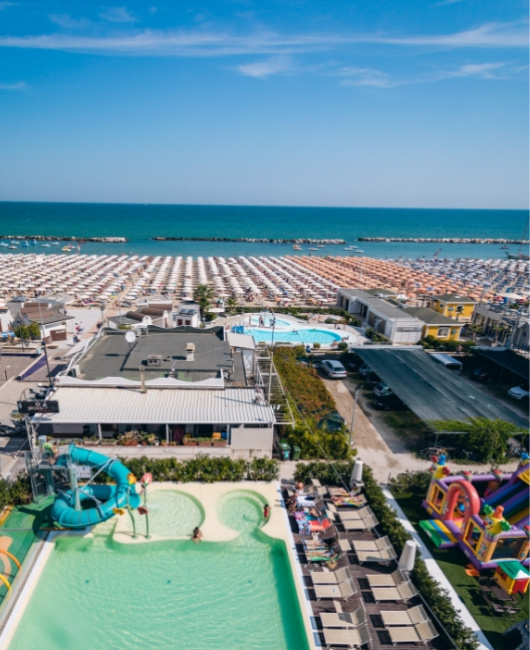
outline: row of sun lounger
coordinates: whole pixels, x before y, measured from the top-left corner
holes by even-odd
[[[387,563],[396,559],[396,553],[387,537],[370,540],[354,540],[341,539],[336,527],[338,521],[346,531],[357,530],[361,531],[373,529],[379,522],[361,494],[362,499],[353,499],[351,494],[345,491],[323,488],[316,480],[311,488],[314,498],[307,500],[320,516],[324,516],[333,523],[327,530],[312,534],[312,539],[302,540],[308,562],[324,564],[323,570],[310,570],[309,579],[317,600],[332,599],[336,612],[324,612],[320,614],[325,645],[329,648],[335,647],[360,648],[371,642],[369,622],[364,603],[361,598],[358,607],[351,612],[343,612],[340,600],[346,601],[359,593],[349,566],[329,570],[326,565],[332,567],[343,554],[353,549],[360,564],[367,562]],[[421,604],[406,610],[379,611],[382,621],[393,645],[401,643],[427,643],[439,635]],[[419,593],[403,570],[397,569],[389,574],[370,573],[365,575],[376,602],[407,602]],[[334,498],[324,502],[322,498],[327,492]]]

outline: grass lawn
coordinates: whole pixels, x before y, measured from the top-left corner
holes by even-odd
[[[422,497],[414,495],[395,495],[401,507],[424,541],[441,568],[474,618],[496,650],[506,650],[506,642],[502,636],[503,632],[517,622],[527,620],[529,609],[529,592],[520,601],[517,595],[518,605],[521,610],[516,616],[504,617],[492,614],[482,598],[479,585],[476,578],[466,575],[465,570],[467,560],[464,554],[458,548],[444,549],[436,549],[430,539],[418,525],[420,520],[429,518],[426,512],[421,505]]]

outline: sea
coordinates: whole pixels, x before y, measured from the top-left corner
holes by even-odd
[[[504,258],[507,251],[498,244],[472,244],[381,242],[358,242],[359,237],[507,238],[514,239],[528,238],[525,230],[529,216],[528,210],[490,210],[290,207],[189,205],[8,202],[0,202],[0,242],[5,235],[24,237],[42,235],[83,239],[90,237],[125,237],[129,241],[122,243],[81,243],[80,252],[87,254],[131,254],[154,256],[210,256],[353,255],[344,249],[349,245],[356,245],[362,252],[356,254],[377,258],[429,258],[435,255],[441,258]],[[302,251],[293,251],[292,244],[221,241],[153,241],[152,237],[215,238],[259,238],[276,239],[285,238],[344,239],[347,244],[329,245],[316,251],[309,251],[309,245],[302,245]],[[45,247],[39,241],[36,246],[16,248],[19,253],[57,253],[63,246]],[[519,252],[519,246],[511,245],[509,252]],[[2,253],[16,252],[3,247]],[[78,252],[77,246],[71,254]]]

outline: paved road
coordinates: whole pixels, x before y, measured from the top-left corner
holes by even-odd
[[[406,471],[419,471],[428,469],[429,463],[409,452],[404,442],[387,427],[377,429],[360,407],[359,402],[356,410],[355,425],[353,435],[353,443],[358,451],[358,456],[372,468],[376,479],[385,485],[390,477]],[[336,401],[337,409],[349,426],[352,418],[354,402],[353,393],[356,384],[350,380],[331,380],[324,378],[324,383]],[[488,469],[490,465],[470,465],[465,468],[476,471]],[[517,460],[502,467],[507,471],[513,471],[517,466]]]

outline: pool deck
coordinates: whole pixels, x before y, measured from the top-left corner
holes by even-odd
[[[371,650],[387,650],[393,646],[391,639],[383,623],[381,611],[404,611],[422,602],[418,595],[407,602],[376,602],[374,598],[366,576],[377,574],[391,574],[397,567],[395,560],[387,564],[365,562],[360,566],[353,550],[344,554],[339,560],[336,568],[349,567],[358,592],[347,600],[335,598],[340,601],[343,612],[353,612],[363,600],[368,618],[368,623],[371,639]],[[323,572],[322,567],[314,564],[307,564],[302,540],[311,538],[307,535],[299,535],[295,516],[289,516],[289,522],[299,563],[302,569],[303,587],[312,609],[311,621],[315,646],[326,648],[320,614],[327,612],[336,612],[332,599],[317,600],[311,579],[311,572]],[[419,647],[435,650],[444,650],[452,647],[447,638],[442,635],[424,644],[399,643],[400,650],[415,650]],[[335,521],[335,526],[339,539],[351,541],[356,540],[376,540],[379,536],[376,531],[346,532],[339,522]]]

